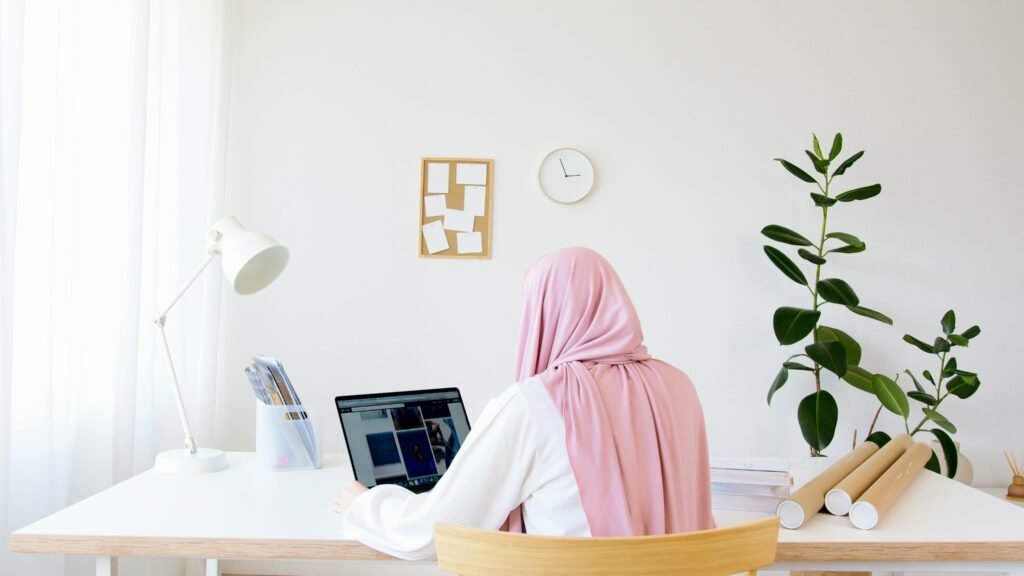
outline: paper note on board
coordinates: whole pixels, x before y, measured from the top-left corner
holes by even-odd
[[[456,184],[482,185],[486,185],[487,175],[487,165],[482,163],[476,163],[472,164],[466,163],[457,163]]]
[[[461,232],[472,232],[474,224],[474,215],[464,210],[452,210],[448,209],[445,213],[443,228],[447,230],[453,230]]]
[[[447,194],[449,190],[449,164],[445,163],[428,163],[428,174],[427,193],[432,193]]]
[[[464,210],[476,216],[485,216],[485,204],[486,188],[483,186],[465,186],[464,191]]]
[[[445,232],[443,227],[441,221],[435,221],[422,226],[422,230],[428,253],[433,254],[448,249],[449,246]]]
[[[468,233],[460,233],[456,234],[457,244],[457,252],[461,254],[482,253],[482,236],[480,232],[470,232]]]
[[[444,216],[447,209],[445,195],[431,195],[424,198],[425,205],[424,210],[424,216],[427,217]]]

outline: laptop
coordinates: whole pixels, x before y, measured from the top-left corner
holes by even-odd
[[[418,493],[430,490],[440,479],[451,465],[470,429],[460,392],[456,387],[426,390],[386,393],[338,396],[335,401],[355,478],[367,487],[383,484],[394,484]]]

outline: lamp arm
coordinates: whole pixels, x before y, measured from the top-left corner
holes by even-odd
[[[218,249],[211,247],[208,251],[206,260],[201,265],[194,275],[190,278],[184,286],[168,305],[154,318],[154,323],[162,324],[165,320],[166,316],[173,307],[184,295],[192,285],[202,274],[205,270],[212,262],[215,257],[220,253]]]
[[[197,445],[191,430],[184,406],[179,383],[176,374],[170,349],[165,330],[166,315],[201,275],[219,253],[216,249],[210,248],[206,259],[177,295],[153,320],[154,324],[158,327],[174,385],[175,398],[179,415],[185,436],[184,445],[191,455],[197,453]]]

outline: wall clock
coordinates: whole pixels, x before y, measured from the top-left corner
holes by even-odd
[[[567,204],[577,202],[585,197],[592,190],[594,183],[594,168],[588,157],[580,151],[570,148],[561,148],[553,151],[546,156],[541,164],[538,177],[541,188],[548,197],[557,202]]]

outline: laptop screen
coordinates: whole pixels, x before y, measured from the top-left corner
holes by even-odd
[[[470,428],[459,390],[455,388],[367,395],[339,396],[335,401],[356,479],[368,487],[380,484],[395,484],[417,492],[429,491],[439,480],[450,466]]]

